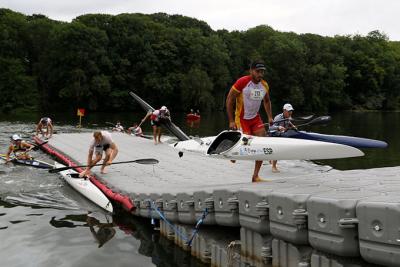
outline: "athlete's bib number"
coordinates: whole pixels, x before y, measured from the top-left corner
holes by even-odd
[[[262,89],[253,89],[250,94],[250,98],[253,100],[262,100],[264,96],[264,93]]]

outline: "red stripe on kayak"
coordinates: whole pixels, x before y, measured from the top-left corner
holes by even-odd
[[[96,175],[91,175],[89,178],[92,183],[97,187],[109,198],[116,202],[121,204],[124,209],[128,211],[134,211],[135,207],[131,199],[127,196],[122,195],[119,193],[115,192],[108,187],[97,179]],[[62,162],[68,166],[77,166],[77,164],[70,158],[64,155],[48,144],[46,144],[40,147],[47,153],[55,157]],[[35,136],[33,139],[38,144],[44,143],[41,139]],[[75,170],[80,172],[84,170],[81,168],[75,168]]]

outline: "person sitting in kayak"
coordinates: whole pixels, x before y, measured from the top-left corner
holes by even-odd
[[[128,134],[131,134],[137,136],[143,136],[143,132],[140,126],[136,123],[134,123],[133,126],[128,128]]]
[[[287,130],[292,129],[296,129],[296,126],[291,122],[292,114],[294,110],[293,106],[291,104],[287,103],[283,106],[283,112],[275,116],[273,125],[269,127],[268,134],[275,137],[278,136],[282,136]],[[277,160],[273,160],[271,161],[272,165],[272,172],[276,173],[280,171],[277,168]]]
[[[103,165],[101,167],[101,173],[104,174],[106,173],[105,168],[108,164],[109,166],[118,154],[118,149],[117,145],[113,141],[110,133],[106,131],[95,131],[93,134],[93,139],[90,145],[88,155],[87,163],[88,167],[78,175],[81,177],[87,176],[91,174],[90,170],[93,166],[102,159],[103,155],[103,150],[105,153],[105,157],[103,161]],[[93,154],[96,156],[93,158]]]
[[[124,128],[119,121],[118,121],[114,128],[112,128],[112,131],[121,132],[125,131],[124,130]]]
[[[155,145],[157,145],[157,143],[161,143],[161,140],[160,140],[162,132],[161,124],[167,122],[171,120],[170,113],[166,106],[162,106],[159,110],[149,111],[146,115],[142,120],[141,123],[142,123],[148,118],[150,118],[152,129],[153,127],[153,136]]]
[[[13,134],[11,138],[11,143],[6,154],[6,163],[11,162],[10,157],[12,153],[13,153],[16,159],[26,160],[30,160],[33,158],[27,153],[34,148],[34,146],[24,141],[23,141],[21,136],[17,134]]]
[[[264,62],[257,60],[252,63],[250,67],[250,75],[244,76],[237,80],[230,90],[226,101],[227,113],[229,121],[229,128],[233,130],[241,129],[246,134],[257,136],[266,136],[266,132],[261,118],[259,112],[260,107],[262,102],[268,117],[269,123],[272,124],[273,120],[272,118],[271,103],[269,95],[269,87],[267,83],[263,78],[264,73],[266,68]],[[259,177],[259,172],[262,165],[262,161],[256,161],[254,171],[252,178],[252,182],[260,182],[264,180]],[[236,104],[236,108],[234,113],[235,102]]]
[[[53,131],[53,127],[52,120],[48,117],[45,117],[41,118],[37,125],[36,130],[36,136],[38,136],[40,131],[40,135],[41,133],[43,137],[48,139],[52,137]],[[44,128],[46,128],[46,132],[43,131]]]

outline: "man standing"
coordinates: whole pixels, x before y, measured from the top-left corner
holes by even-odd
[[[267,83],[263,78],[264,73],[266,68],[264,62],[258,59],[251,64],[250,75],[244,76],[237,80],[230,90],[226,102],[227,111],[229,122],[229,127],[234,130],[241,129],[246,134],[257,136],[266,136],[266,133],[263,122],[258,112],[262,103],[267,114],[270,125],[273,123],[271,107],[271,102],[269,96],[269,87]],[[252,178],[252,182],[260,182],[264,180],[259,177],[259,172],[263,161],[256,161],[254,171]],[[236,101],[236,109],[234,115],[234,107]]]
[[[88,167],[82,172],[81,172],[79,176],[82,177],[90,175],[90,170],[95,164],[101,160],[103,155],[103,150],[105,153],[105,157],[103,161],[103,165],[101,167],[101,173],[105,175],[105,166],[110,165],[117,155],[118,153],[118,147],[113,141],[109,132],[105,131],[95,131],[93,134],[93,139],[90,145],[87,162]],[[93,160],[93,155],[95,152],[95,157]]]
[[[140,125],[148,119],[146,118],[150,118],[152,129],[153,127],[153,132],[154,144],[157,145],[157,143],[162,143],[161,140],[162,129],[161,126],[164,123],[171,120],[171,116],[169,111],[166,106],[162,106],[159,110],[149,111],[143,119],[142,119]]]

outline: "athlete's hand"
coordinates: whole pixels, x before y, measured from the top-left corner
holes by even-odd
[[[271,127],[274,123],[273,119],[271,118],[269,118],[269,124]]]
[[[106,162],[107,167],[109,165],[111,165],[112,161],[110,160]]]
[[[229,122],[229,129],[233,130],[237,130],[237,127],[235,122],[233,121],[234,122]]]

